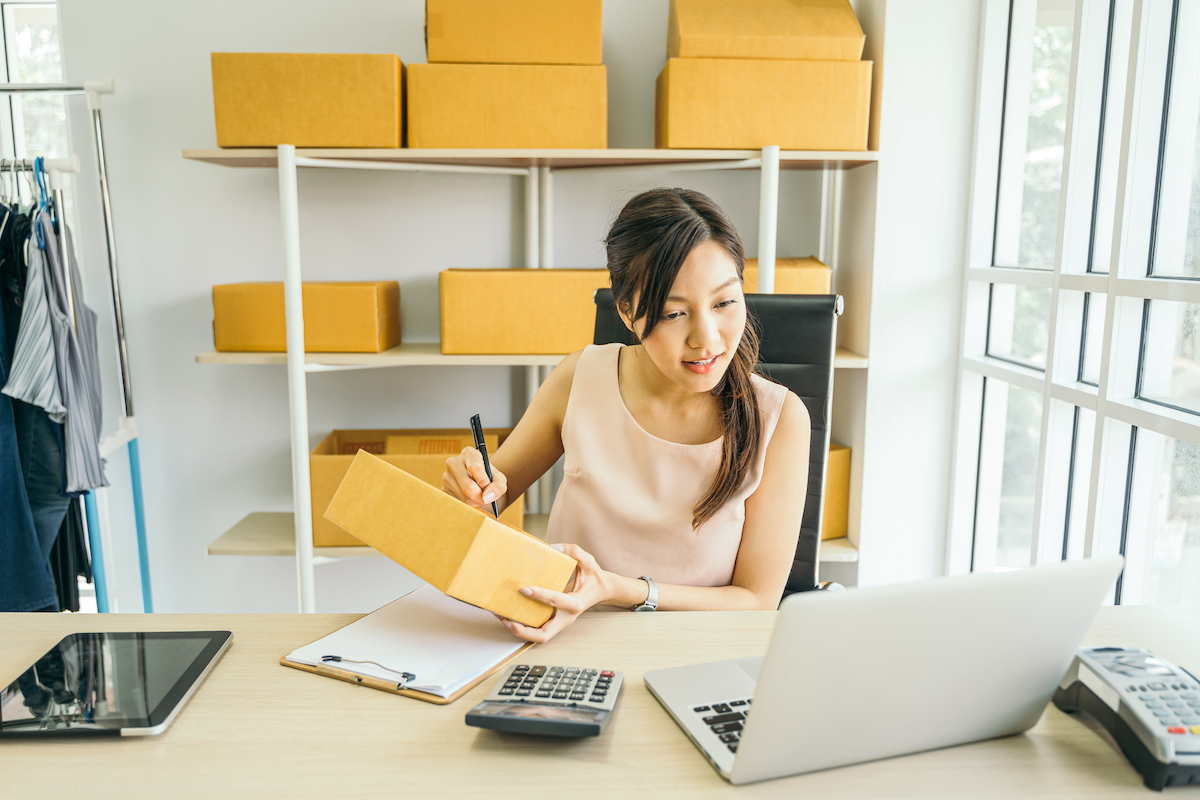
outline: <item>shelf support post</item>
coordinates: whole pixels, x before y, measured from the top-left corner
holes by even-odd
[[[539,167],[539,232],[540,236],[539,257],[539,263],[542,268],[554,268],[553,235],[553,174],[549,167]]]
[[[315,587],[308,450],[308,429],[302,289],[299,230],[297,171],[295,148],[291,145],[278,145],[278,169],[285,273],[284,277],[287,362],[291,431],[294,520],[299,603],[300,613],[315,613]]]
[[[760,207],[758,257],[758,293],[774,293],[777,228],[780,148],[776,144],[762,148],[760,175]]]
[[[541,264],[540,250],[542,205],[539,198],[539,167],[529,167],[526,176],[525,185],[525,267],[530,269],[539,268]],[[539,387],[539,368],[535,366],[526,366],[525,371],[527,409]],[[530,485],[526,493],[526,509],[528,513],[536,513],[540,510],[542,481],[539,480]]]

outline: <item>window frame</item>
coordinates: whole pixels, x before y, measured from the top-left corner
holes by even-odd
[[[976,550],[982,473],[987,470],[989,431],[984,430],[986,386],[995,380],[1035,391],[1043,398],[1029,564],[1061,560],[1079,547],[1072,537],[1083,534],[1083,558],[1120,552],[1128,539],[1129,503],[1139,429],[1200,445],[1200,415],[1139,397],[1145,310],[1153,300],[1200,303],[1200,280],[1151,274],[1157,213],[1146,213],[1159,199],[1170,86],[1153,55],[1162,35],[1161,13],[1177,14],[1177,0],[1076,0],[1055,260],[1051,270],[994,266],[1004,169],[1002,165],[1012,7],[1037,0],[983,0],[975,130],[963,282],[954,459],[946,565],[948,575],[973,571],[988,558]],[[1051,294],[1045,372],[987,355],[988,306],[994,283],[1049,289]],[[1093,262],[1098,240],[1109,228],[1102,205],[1102,182],[1114,168],[1116,185],[1112,206],[1112,244],[1107,264]],[[1100,348],[1099,380],[1095,386],[1082,380],[1084,348]],[[1101,311],[1091,295],[1104,295],[1101,341],[1087,342],[1087,314]],[[1081,409],[1095,416],[1090,431],[1081,418]],[[1071,528],[1077,514],[1084,519],[1082,531]]]

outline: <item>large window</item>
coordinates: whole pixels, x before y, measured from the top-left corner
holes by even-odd
[[[1111,598],[1118,603],[1180,603],[1200,610],[1200,219],[1200,3],[1188,0],[985,0],[972,214],[967,262],[955,489],[950,548],[950,571],[1014,569],[1055,560],[1123,554],[1128,565]]]

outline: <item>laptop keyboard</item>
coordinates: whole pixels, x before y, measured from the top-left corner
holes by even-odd
[[[727,702],[696,706],[692,709],[731,752],[736,753],[745,721],[749,715],[751,699],[747,698]]]

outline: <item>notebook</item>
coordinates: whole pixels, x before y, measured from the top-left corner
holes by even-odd
[[[436,703],[452,702],[531,644],[518,640],[492,613],[456,600],[427,584],[311,644],[296,649],[281,659],[281,664]]]

